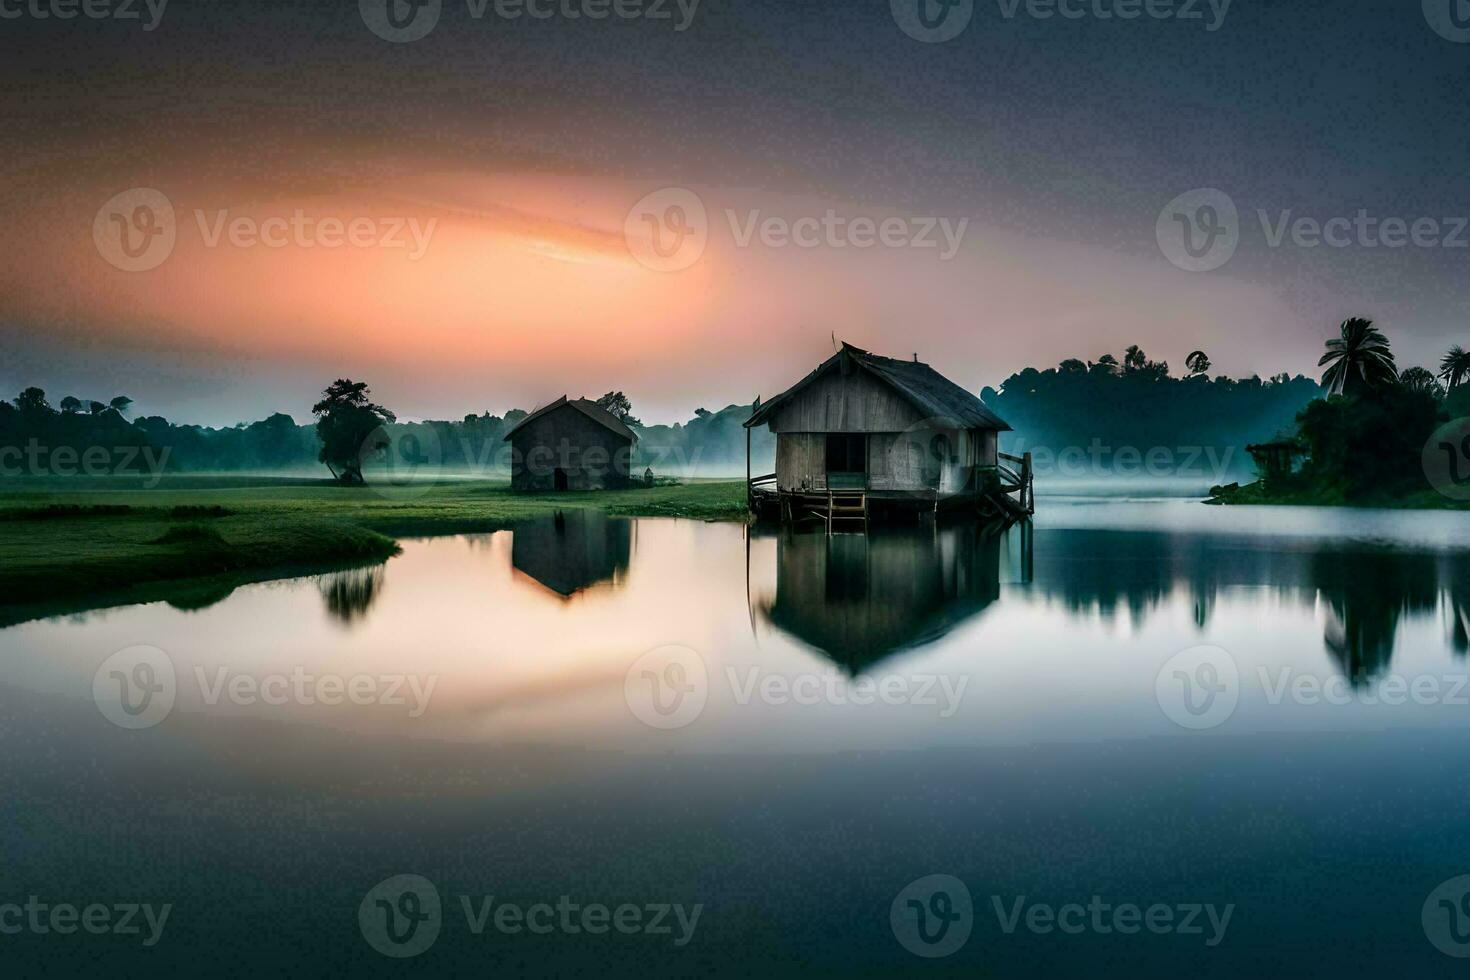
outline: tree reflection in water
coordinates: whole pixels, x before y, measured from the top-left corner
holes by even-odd
[[[380,564],[335,573],[319,579],[319,588],[328,611],[336,620],[345,625],[353,625],[365,618],[368,611],[382,593],[386,565]]]

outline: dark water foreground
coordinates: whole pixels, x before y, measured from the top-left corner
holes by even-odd
[[[375,569],[242,588],[206,607],[137,606],[2,630],[0,958],[19,973],[195,973],[578,975],[742,974],[1042,976],[1461,975],[1470,939],[1470,832],[1466,765],[1470,728],[1470,532],[1456,516],[1258,510],[1239,516],[1183,503],[1047,502],[1030,540],[958,527],[858,537],[744,535],[741,527],[567,516],[496,536],[408,542],[403,556]]]

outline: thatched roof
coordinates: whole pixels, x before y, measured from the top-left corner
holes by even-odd
[[[565,395],[550,404],[531,413],[522,419],[505,434],[504,440],[508,440],[520,429],[534,420],[551,413],[565,406],[575,409],[592,420],[606,427],[616,434],[633,441],[637,441],[637,435],[623,422],[592,401],[584,398],[570,400]]]
[[[784,402],[828,372],[839,368],[844,358],[887,384],[928,418],[953,419],[958,428],[1010,431],[1012,427],[985,406],[980,398],[946,378],[927,364],[916,361],[906,361],[880,356],[844,343],[840,350],[793,387],[762,404],[745,424],[747,428],[766,423]]]

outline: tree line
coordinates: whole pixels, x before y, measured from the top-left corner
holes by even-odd
[[[999,389],[984,388],[981,398],[1016,430],[1002,435],[1002,450],[1014,453],[1044,448],[1056,454],[1070,447],[1086,448],[1099,442],[1113,451],[1127,446],[1144,453],[1158,446],[1173,451],[1189,448],[1215,450],[1219,459],[1237,459],[1246,467],[1250,466],[1244,447],[1261,435],[1290,424],[1304,406],[1323,395],[1321,386],[1310,378],[1282,373],[1266,379],[1255,376],[1241,379],[1210,375],[1211,362],[1206,352],[1195,350],[1186,357],[1187,375],[1173,376],[1167,361],[1153,361],[1142,348],[1133,344],[1118,357],[1106,352],[1093,361],[1069,357],[1050,369],[1025,368],[1006,379]]]
[[[108,461],[87,472],[135,472],[143,460],[160,461],[171,472],[191,472],[325,469],[341,483],[363,482],[364,463],[370,468],[389,443],[432,453],[436,466],[458,471],[501,474],[508,471],[508,447],[503,438],[528,412],[467,414],[457,421],[401,422],[391,409],[374,403],[367,383],[343,379],[329,385],[313,408],[314,423],[302,424],[286,413],[275,413],[260,421],[219,428],[177,423],[160,416],[127,417],[133,402],[123,395],[104,402],[65,397],[54,407],[43,389],[29,386],[12,400],[0,399],[0,449],[10,449],[18,460],[39,459],[35,476],[53,473],[47,462],[59,448],[77,457],[96,446],[106,450]],[[708,469],[744,469],[746,420],[753,409],[748,405],[731,405],[714,412],[702,408],[685,424],[644,426],[633,414],[632,403],[623,392],[609,392],[596,401],[640,436],[634,456],[634,467],[681,475]],[[756,457],[774,458],[773,437],[764,432],[754,433]],[[11,464],[4,469],[7,476],[26,471]],[[27,453],[38,446],[42,454]]]

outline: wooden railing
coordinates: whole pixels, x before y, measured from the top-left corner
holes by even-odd
[[[998,467],[1004,474],[1014,477],[1014,489],[1019,492],[1018,503],[1027,514],[1034,514],[1034,472],[1032,455],[1029,451],[1021,457],[1005,453],[998,453],[998,459],[1020,465],[1020,472],[1004,467]]]

